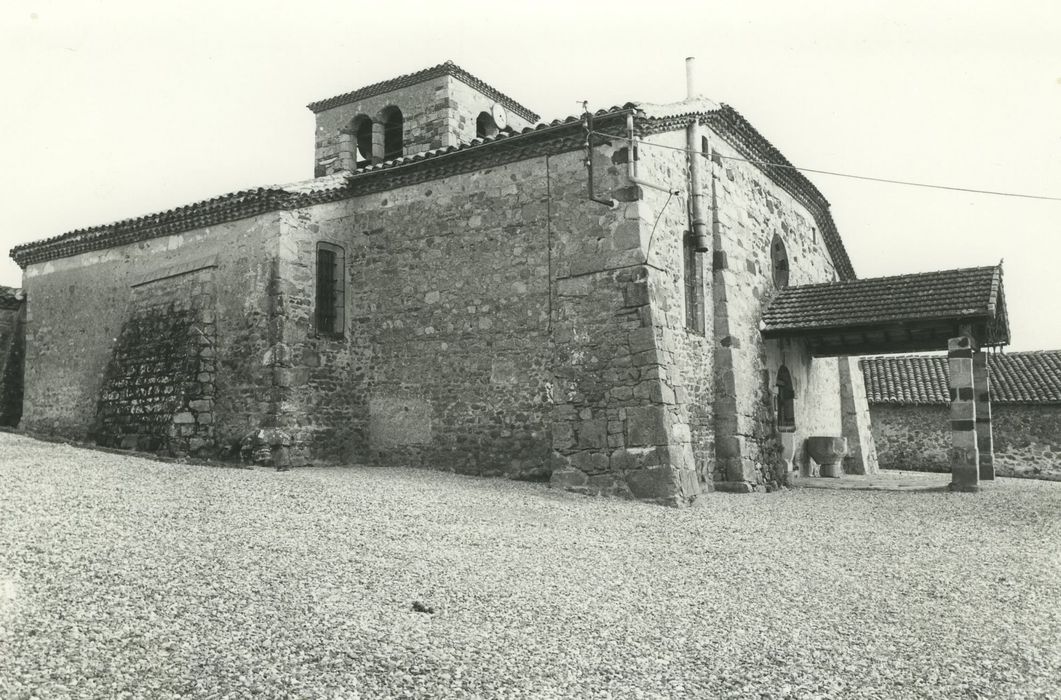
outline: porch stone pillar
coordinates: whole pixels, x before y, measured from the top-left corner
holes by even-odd
[[[951,401],[950,424],[952,444],[949,454],[952,476],[951,489],[959,491],[975,491],[979,489],[979,467],[976,424],[976,404],[974,388],[973,357],[973,342],[969,336],[959,336],[948,341],[949,392]]]
[[[981,351],[973,353],[973,378],[975,393],[975,426],[977,438],[979,479],[984,480],[994,480],[995,476],[994,464],[991,401],[990,377],[987,361],[987,353]]]

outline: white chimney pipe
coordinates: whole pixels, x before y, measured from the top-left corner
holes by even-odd
[[[695,57],[686,57],[686,72],[687,94],[687,99],[694,99],[697,95],[695,83]]]

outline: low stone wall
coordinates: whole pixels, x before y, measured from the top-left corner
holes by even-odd
[[[948,425],[949,407],[945,405],[898,405],[872,404],[871,409],[872,429],[880,467],[886,469],[941,472],[950,471],[947,454],[950,438]],[[994,404],[992,411],[996,473],[1001,476],[1021,476],[1061,480],[1061,405],[1020,405]]]

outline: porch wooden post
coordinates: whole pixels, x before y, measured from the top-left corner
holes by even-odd
[[[987,353],[980,351],[973,353],[973,378],[975,393],[975,426],[977,438],[979,479],[984,480],[994,480],[995,476],[993,457],[993,444],[990,379],[987,361]]]
[[[951,402],[950,423],[952,443],[949,454],[952,476],[951,489],[959,491],[977,491],[979,487],[979,467],[976,422],[976,402],[974,393],[973,344],[971,337],[964,335],[948,340],[949,393]]]

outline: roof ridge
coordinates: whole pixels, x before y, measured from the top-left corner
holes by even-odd
[[[996,269],[999,265],[991,265],[987,266],[973,266],[961,268],[950,268],[895,275],[889,275],[823,282],[789,286],[778,292],[782,294],[794,290],[829,287],[844,286],[877,281],[906,279],[948,273],[962,273],[972,271],[984,271],[990,269]]]
[[[941,355],[889,355],[860,357],[860,368],[863,374],[870,403],[897,404],[947,404],[949,389],[947,382],[948,365],[946,357]],[[1061,404],[1061,350],[1035,350],[1009,353],[992,353],[987,356],[991,374],[992,402],[1000,404]]]
[[[866,355],[859,357],[860,361],[873,360],[914,359],[946,359],[946,350],[941,351],[932,351],[924,353],[905,353],[870,355]],[[1038,349],[1034,350],[1014,351],[1003,351],[996,353],[990,353],[988,357],[1041,356],[1056,356],[1061,357],[1061,349]]]

